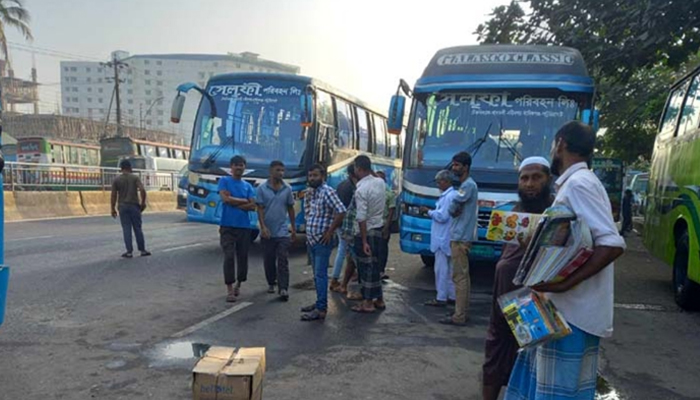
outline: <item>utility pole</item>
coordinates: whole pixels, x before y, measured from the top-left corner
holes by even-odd
[[[114,80],[114,90],[116,101],[116,112],[117,132],[117,136],[121,137],[122,135],[121,113],[120,94],[120,89],[119,84],[123,82],[119,77],[119,69],[128,67],[128,64],[123,62],[118,59],[116,54],[113,54],[112,61],[105,63],[99,63],[104,67],[113,68],[114,72],[114,78],[106,78]]]

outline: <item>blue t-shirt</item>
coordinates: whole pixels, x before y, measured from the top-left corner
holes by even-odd
[[[251,228],[249,212],[228,204],[222,202],[222,213],[220,225],[224,227],[245,228]],[[220,178],[218,185],[218,191],[227,190],[231,197],[245,199],[255,199],[255,192],[251,184],[245,181],[235,179],[229,176]]]

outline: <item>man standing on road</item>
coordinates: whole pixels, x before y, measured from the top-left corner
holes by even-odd
[[[490,319],[486,336],[485,351],[485,361],[482,368],[483,372],[483,400],[497,400],[502,387],[507,385],[517,354],[519,347],[513,334],[499,307],[497,299],[502,295],[515,290],[519,287],[512,283],[526,249],[526,244],[509,244],[504,245],[502,254],[495,268],[495,274]],[[519,169],[518,192],[520,200],[514,207],[512,211],[536,214],[541,214],[552,204],[550,163],[542,157],[529,157],[522,161]]]
[[[620,235],[623,236],[628,232],[632,230],[633,225],[632,216],[632,211],[633,195],[631,189],[626,189],[622,201],[622,224],[620,232]]]
[[[227,289],[227,302],[235,302],[240,294],[241,283],[247,281],[248,265],[248,252],[251,240],[251,226],[249,212],[255,211],[255,192],[251,184],[241,179],[246,168],[246,160],[241,156],[234,156],[230,161],[232,177],[226,176],[219,179],[218,188],[223,207],[220,225],[220,244],[224,252],[224,278]]]
[[[343,293],[347,293],[347,282],[340,283],[340,279],[343,263],[346,263],[346,274],[355,271],[355,265],[348,248],[351,244],[346,239],[341,229],[338,233],[339,244],[334,265],[332,279],[330,285],[330,290],[336,292]],[[357,177],[355,176],[354,165],[350,164],[347,168],[347,179],[343,180],[338,186],[337,191],[338,196],[345,207],[347,211],[345,219],[350,218],[350,209],[354,194]]]
[[[376,171],[376,176],[382,179],[385,183],[386,202],[383,215],[384,227],[383,225],[382,236],[380,246],[380,252],[378,256],[379,260],[380,270],[382,280],[390,279],[386,272],[386,268],[388,261],[389,249],[389,245],[391,234],[391,227],[396,207],[396,197],[390,185],[387,184],[385,171]]]
[[[359,235],[355,237],[354,248],[361,287],[362,303],[352,307],[352,311],[363,313],[373,313],[378,309],[382,310],[386,308],[383,297],[379,257],[382,239],[383,218],[386,201],[386,188],[383,180],[372,175],[372,165],[369,157],[361,155],[355,158],[355,172],[359,180],[357,186],[354,197]]]
[[[471,243],[477,239],[477,217],[478,189],[476,184],[470,176],[470,169],[472,161],[470,154],[466,152],[461,152],[452,157],[452,171],[461,183],[450,204],[449,211],[452,220],[450,230],[451,249],[453,269],[453,280],[455,285],[456,301],[454,314],[450,317],[440,320],[440,323],[451,325],[464,326],[468,318],[470,297],[469,254],[471,247]]]
[[[305,197],[305,208],[307,243],[311,256],[317,299],[315,304],[302,308],[302,321],[309,321],[324,320],[327,314],[328,272],[329,261],[333,246],[333,239],[336,231],[341,224],[346,212],[345,207],[334,190],[325,183],[326,177],[326,171],[324,167],[318,164],[313,164],[308,171],[308,184],[310,188]]]
[[[291,243],[296,240],[294,201],[291,187],[284,182],[285,165],[280,161],[272,161],[269,170],[270,177],[266,182],[257,187],[256,199],[259,225],[261,230],[261,242],[264,255],[264,265],[266,277],[269,286],[268,293],[273,294],[277,285],[279,294],[282,301],[288,301],[289,277],[288,256]]]
[[[439,307],[446,307],[448,301],[454,302],[455,298],[455,288],[452,279],[452,274],[450,240],[450,234],[451,218],[449,214],[448,209],[456,192],[452,186],[452,174],[448,170],[443,170],[438,172],[435,178],[437,185],[442,193],[437,201],[435,210],[430,210],[424,206],[420,207],[420,214],[427,215],[431,218],[431,235],[430,250],[435,254],[435,263],[434,268],[437,297],[425,303],[426,306]]]
[[[587,262],[561,282],[536,285],[533,290],[546,293],[571,327],[572,333],[561,339],[548,342],[541,346],[523,351],[518,356],[509,381],[505,399],[561,398],[594,399],[596,387],[598,354],[600,338],[611,336],[613,328],[614,261],[623,254],[625,247],[624,239],[619,235],[613,220],[610,202],[605,188],[587,165],[593,154],[596,139],[594,131],[582,122],[572,121],[561,127],[555,136],[552,152],[552,174],[559,176],[555,184],[557,194],[553,205],[567,206],[590,228],[594,245],[594,252]]]
[[[133,250],[132,229],[136,238],[137,246],[141,256],[149,256],[152,254],[146,250],[145,241],[142,229],[142,213],[146,208],[146,203],[147,195],[143,185],[139,177],[132,173],[132,166],[129,160],[123,160],[119,163],[122,174],[113,181],[111,195],[111,214],[114,219],[119,215],[122,228],[126,251],[121,257],[128,258],[133,258]]]

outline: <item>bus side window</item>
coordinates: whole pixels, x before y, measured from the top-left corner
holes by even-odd
[[[690,86],[682,113],[678,132],[678,136],[680,136],[694,132],[700,126],[700,74],[693,79],[693,80]]]
[[[350,112],[349,104],[337,98],[335,98],[337,130],[336,131],[336,145],[340,148],[352,149],[354,142],[352,139],[354,130],[352,116]]]
[[[687,83],[672,92],[668,100],[661,125],[660,133],[666,136],[674,136],[681,111],[682,106],[688,84]]]
[[[374,127],[375,149],[375,154],[382,156],[387,156],[387,139],[386,124],[385,119],[377,115],[373,115]]]
[[[358,107],[356,108],[357,114],[358,123],[359,147],[359,151],[371,151],[370,146],[370,134],[368,122],[368,117],[367,112],[363,109]]]

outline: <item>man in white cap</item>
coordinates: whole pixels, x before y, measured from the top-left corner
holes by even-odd
[[[485,344],[485,361],[483,367],[483,400],[497,400],[502,387],[507,385],[517,355],[518,345],[501,311],[497,301],[498,297],[519,288],[512,282],[525,251],[525,247],[517,244],[505,244],[501,257],[496,265],[491,313]],[[552,176],[550,169],[550,163],[542,157],[529,157],[522,161],[519,169],[518,192],[520,200],[515,206],[513,211],[536,214],[540,214],[553,203],[553,197],[551,191]]]

